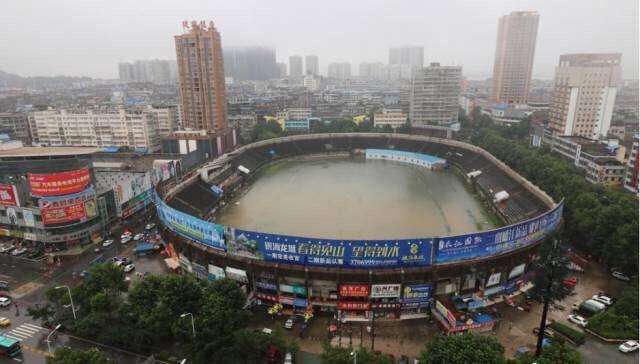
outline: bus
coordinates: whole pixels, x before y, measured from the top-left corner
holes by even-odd
[[[21,353],[21,348],[20,341],[0,334],[0,356],[4,356],[15,357]]]

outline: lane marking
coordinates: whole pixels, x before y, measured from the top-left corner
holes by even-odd
[[[22,325],[33,327],[39,329],[43,329],[43,327],[36,325],[28,323],[23,323]]]
[[[40,331],[40,329],[34,328],[28,326],[22,325],[21,324],[18,328],[22,330],[28,331],[31,332],[35,332],[33,333]]]
[[[14,331],[11,331],[10,334],[13,335],[20,337],[24,339],[29,338],[32,336],[22,333]]]
[[[23,341],[23,339],[15,337],[9,334],[5,334],[3,335],[19,341]]]
[[[17,334],[21,334],[26,335],[30,337],[34,335],[35,333],[36,332],[32,332],[19,328],[17,328],[11,331]]]

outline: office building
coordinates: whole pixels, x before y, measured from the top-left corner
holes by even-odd
[[[342,62],[340,63],[330,63],[328,67],[328,77],[336,79],[347,79],[351,77],[351,64],[347,62]]]
[[[234,81],[257,80],[267,80],[277,78],[279,75],[278,68],[276,64],[276,54],[274,49],[266,47],[253,46],[251,47],[225,47],[223,50],[225,76],[232,77]]]
[[[501,17],[499,21],[496,49],[494,64],[492,97],[495,102],[519,105],[526,105],[527,101],[532,71],[537,35],[539,16],[537,12],[518,11]]]
[[[278,76],[279,78],[283,78],[287,76],[287,67],[286,63],[276,63],[276,64],[278,71]]]
[[[224,66],[220,35],[211,21],[208,26],[204,21],[199,23],[194,21],[190,23],[183,22],[184,34],[175,36],[176,52],[178,67],[179,92],[181,97],[183,126],[195,130],[205,130],[212,132],[226,129],[227,123]]]
[[[12,140],[16,140],[20,141],[26,145],[31,145],[31,139],[29,129],[28,118],[26,114],[22,113],[0,113],[0,134],[7,134]]]
[[[389,64],[391,65],[396,64],[409,65],[413,68],[422,68],[424,64],[424,47],[420,46],[406,46],[402,47],[394,47],[389,49]]]
[[[395,129],[407,123],[407,114],[401,110],[391,109],[383,109],[382,111],[374,114],[374,127],[382,127],[389,126]]]
[[[457,122],[458,116],[458,103],[460,92],[461,66],[442,66],[438,63],[431,63],[429,66],[415,72],[411,82],[410,97],[410,113],[409,118],[413,126],[436,125],[448,125]]]
[[[557,133],[564,135],[580,136],[594,140],[607,135],[610,126],[616,95],[616,89],[620,80],[621,66],[620,67],[621,54],[568,54],[560,56],[559,64],[556,68],[549,117],[551,129]]]
[[[34,145],[49,146],[98,147],[102,148],[109,147],[125,147],[147,151],[157,151],[159,147],[159,139],[157,121],[154,113],[146,110],[106,109],[68,110],[62,109],[32,112],[29,116]]]
[[[305,58],[305,74],[308,75],[319,75],[319,61],[318,56],[314,55],[307,55]]]
[[[303,61],[301,56],[290,56],[289,59],[289,77],[294,78],[302,78],[303,74]]]

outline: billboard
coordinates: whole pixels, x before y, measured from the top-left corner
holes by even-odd
[[[224,226],[206,221],[192,216],[177,210],[169,206],[156,195],[156,204],[157,214],[161,221],[169,228],[174,231],[213,248],[226,250],[226,246],[223,238],[224,232]]]
[[[80,169],[66,172],[42,174],[40,173],[27,173],[29,183],[32,195],[37,196],[55,196],[66,195],[81,192],[91,183],[89,168],[85,167]]]
[[[515,277],[519,276],[523,274],[525,269],[525,265],[524,263],[514,267],[509,274],[507,279],[511,279]]]
[[[208,280],[213,281],[218,279],[222,279],[226,277],[224,269],[220,267],[210,264],[208,264]]]
[[[371,286],[371,291],[370,298],[395,298],[400,296],[401,288],[401,284],[376,284]]]
[[[80,221],[85,221],[96,216],[97,212],[95,189],[89,188],[84,191],[66,196],[43,197],[38,200],[40,208],[42,219],[44,225],[52,225]]]
[[[455,317],[451,312],[451,311],[446,308],[440,301],[436,300],[436,304],[435,307],[438,312],[444,317],[445,317],[451,326],[455,327],[457,321]]]
[[[402,295],[404,303],[413,303],[426,302],[431,298],[432,286],[431,284],[414,284],[412,285],[405,285],[403,291],[403,295]]]
[[[370,304],[367,302],[349,302],[339,301],[341,302],[337,302],[337,306],[338,310],[360,311],[368,311],[370,308]]]
[[[20,205],[17,192],[15,185],[9,184],[0,184],[0,205],[11,206],[18,206]]]
[[[339,295],[342,297],[369,297],[369,286],[365,285],[339,285]]]
[[[432,239],[382,240],[340,240],[322,239],[270,234],[234,229],[232,239],[236,244],[253,247],[260,253],[257,255],[268,261],[293,264],[330,267],[367,268],[426,266],[430,265]]]
[[[141,174],[127,173],[129,174],[119,173],[113,173],[113,181],[115,181],[114,191],[116,195],[116,198],[119,204],[122,205],[148,191],[152,188],[152,172],[151,171]]]
[[[442,263],[474,259],[500,254],[526,246],[542,238],[555,229],[561,220],[563,204],[561,202],[552,210],[538,217],[506,227],[484,232],[455,236],[439,238],[435,244],[435,262]]]

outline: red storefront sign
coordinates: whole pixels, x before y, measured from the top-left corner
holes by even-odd
[[[369,297],[369,286],[365,285],[340,285],[339,288],[339,295],[343,297]]]
[[[256,293],[256,298],[260,300],[275,302],[279,302],[278,296],[276,295],[267,294],[261,293]]]
[[[11,184],[0,184],[0,205],[13,206],[18,206],[19,202],[15,186]]]
[[[45,174],[33,173],[28,173],[28,179],[32,194],[36,196],[55,196],[71,194],[79,192],[83,190],[91,183],[91,179],[88,167],[85,167],[81,169],[66,172]]]
[[[64,223],[73,221],[86,219],[87,216],[83,202],[67,206],[52,208],[45,208],[41,209],[43,224],[47,225]]]
[[[340,310],[361,311],[366,311],[370,309],[370,304],[367,302],[338,302],[336,307]]]

